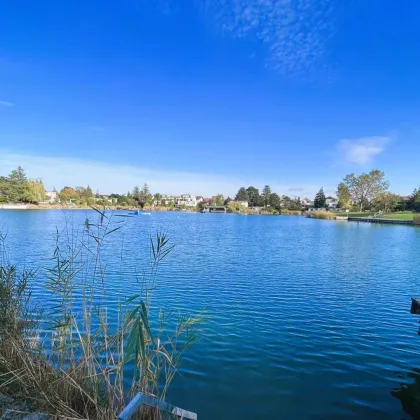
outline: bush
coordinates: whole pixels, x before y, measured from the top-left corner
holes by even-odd
[[[414,214],[413,217],[413,224],[416,225],[420,225],[420,214]]]
[[[321,210],[317,210],[315,211],[307,211],[305,215],[306,217],[310,218],[323,219],[328,220],[332,220],[335,218],[335,214],[334,214],[331,212]]]

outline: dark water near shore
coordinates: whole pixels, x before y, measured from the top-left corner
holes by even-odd
[[[154,304],[192,312],[208,306],[210,318],[203,332],[203,340],[185,355],[181,376],[177,377],[169,394],[169,400],[180,407],[199,413],[199,420],[222,419],[317,419],[334,418],[391,419],[412,418],[402,410],[401,401],[390,394],[404,383],[413,383],[409,373],[420,366],[420,341],[416,317],[409,314],[410,296],[420,295],[420,229],[412,227],[333,222],[285,216],[277,217],[176,213],[155,213],[150,216],[130,217],[123,232],[119,232],[115,244],[107,249],[108,271],[107,283],[111,299],[116,290],[129,296],[137,286],[133,273],[141,271],[148,252],[148,235],[159,230],[165,231],[177,246],[160,270]],[[63,213],[59,211],[0,211],[0,232],[8,231],[7,243],[11,260],[31,267],[47,265],[54,250],[55,228],[64,226],[66,217],[73,226],[81,226],[86,217],[95,218],[94,212],[78,211]],[[37,284],[35,296],[43,296],[42,284]]]

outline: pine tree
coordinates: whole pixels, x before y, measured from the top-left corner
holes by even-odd
[[[316,194],[314,202],[314,207],[318,209],[319,208],[325,208],[327,207],[325,194],[324,193],[323,188],[321,188],[317,194]]]
[[[136,185],[133,189],[132,196],[131,194],[132,198],[133,198],[138,201],[140,200],[140,188],[137,186]],[[127,195],[129,198],[129,193]]]
[[[93,192],[90,186],[88,185],[85,191],[86,198],[88,199],[92,197],[93,197]]]
[[[252,186],[251,186],[245,191],[247,191],[249,199],[249,206],[252,207],[257,207],[261,205],[262,205],[262,200],[258,189]]]
[[[139,197],[139,202],[142,206],[143,207],[146,203],[150,203],[153,197],[150,192],[148,186],[146,182],[140,192]]]
[[[263,190],[262,195],[263,200],[265,208],[266,207],[268,206],[270,202],[271,188],[267,185],[266,185]]]
[[[27,178],[23,168],[19,166],[19,167],[11,172],[8,178],[9,182],[8,189],[8,200],[16,202],[21,202],[25,201],[26,197],[27,183]]]
[[[247,190],[243,187],[241,187],[238,191],[235,197],[235,201],[244,201],[248,202],[249,200],[249,196]]]

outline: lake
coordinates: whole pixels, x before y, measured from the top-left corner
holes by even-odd
[[[110,268],[107,283],[110,293],[119,287],[128,297],[136,287],[134,272],[140,270],[148,252],[148,234],[163,230],[177,246],[159,270],[158,285],[154,295],[154,305],[192,312],[208,307],[209,319],[203,328],[202,340],[185,355],[180,376],[176,378],[168,397],[171,403],[198,413],[200,420],[229,419],[322,419],[326,418],[389,419],[412,418],[402,410],[401,401],[392,395],[404,383],[414,383],[410,372],[420,367],[418,319],[409,314],[410,298],[420,294],[420,228],[413,227],[324,221],[292,216],[244,216],[225,214],[162,213],[129,218],[125,227],[116,236],[115,245],[106,250]],[[11,261],[30,267],[46,266],[53,253],[55,228],[62,228],[65,223],[81,227],[86,217],[97,218],[93,211],[0,211],[0,231],[8,232],[7,243]],[[42,283],[36,283],[34,294],[39,298],[43,292]],[[123,260],[123,271],[118,270]]]

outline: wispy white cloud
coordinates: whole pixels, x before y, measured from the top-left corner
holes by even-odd
[[[0,106],[7,107],[11,107],[15,105],[14,103],[8,101],[0,100]]]
[[[92,126],[89,128],[93,131],[101,132],[106,130],[104,129],[106,128],[99,126]]]
[[[382,153],[385,149],[391,138],[384,136],[377,136],[375,137],[370,137],[355,139],[342,139],[338,144],[338,155],[340,161],[344,161],[348,163],[360,165],[365,165],[371,163],[375,157]]]
[[[268,63],[278,71],[287,74],[294,74],[308,71],[319,59],[325,55],[327,42],[333,32],[332,17],[332,0],[205,0],[205,11],[212,14],[224,30],[236,37],[241,38],[249,37],[257,40],[268,47]]]
[[[25,169],[28,177],[41,178],[48,189],[56,188],[60,189],[66,185],[90,185],[94,190],[98,190],[102,193],[109,193],[113,192],[122,193],[132,190],[133,186],[147,182],[152,192],[171,193],[178,194],[187,193],[210,196],[221,192],[226,196],[234,196],[239,187],[253,185],[262,190],[263,186],[268,182],[273,190],[279,194],[290,194],[291,185],[277,183],[268,179],[262,181],[230,176],[220,176],[209,173],[194,173],[169,170],[154,169],[92,160],[85,160],[65,157],[37,156],[0,150],[0,161],[1,175],[7,174],[13,169],[20,165]],[[299,196],[312,196],[319,189],[319,185],[300,185],[299,190]]]

